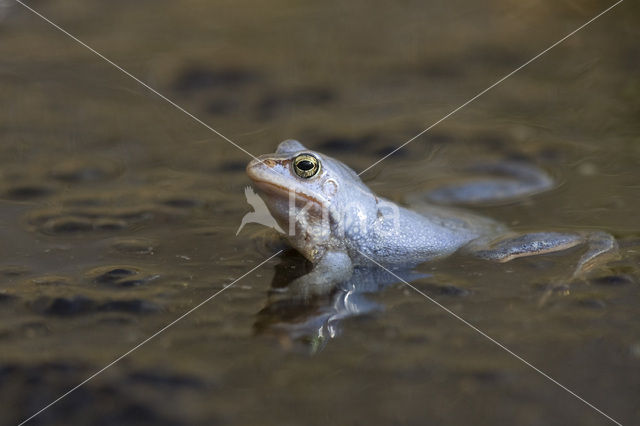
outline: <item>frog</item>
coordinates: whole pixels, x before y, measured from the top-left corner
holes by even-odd
[[[459,252],[490,261],[505,263],[521,257],[542,255],[566,250],[582,245],[587,246],[571,275],[572,279],[584,274],[601,260],[617,251],[617,243],[613,236],[603,231],[566,232],[542,231],[523,233],[515,232],[503,223],[468,210],[449,205],[440,205],[427,197],[413,197],[411,209],[374,193],[353,169],[344,163],[323,153],[309,149],[297,140],[289,139],[279,143],[274,153],[261,155],[248,162],[246,173],[264,200],[269,211],[284,232],[289,244],[313,264],[310,272],[294,281],[306,288],[329,288],[350,278],[355,268],[376,266],[392,269],[405,269]],[[525,193],[526,181],[534,182],[532,191],[539,192],[542,186],[550,184],[542,171],[536,179],[534,169],[528,166],[523,174],[527,178],[516,187],[519,194]],[[495,198],[502,193],[511,198],[514,194],[498,184]],[[490,192],[485,181],[483,185],[484,197]],[[449,189],[449,199],[459,197]],[[467,187],[457,193],[469,192]]]

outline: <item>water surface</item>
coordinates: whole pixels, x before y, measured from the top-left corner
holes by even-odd
[[[235,232],[246,211],[244,167],[249,157],[20,6],[12,3],[0,10],[0,235],[0,423],[17,424],[283,247],[253,224],[236,237]],[[115,2],[39,0],[30,5],[252,153],[272,152],[279,141],[291,137],[362,170],[611,4],[603,1],[545,2],[495,0],[490,2],[330,2],[302,4],[287,2]],[[376,192],[400,202],[411,192],[451,182],[477,161],[520,160],[545,168],[558,184],[550,191],[510,202],[469,207],[520,230],[606,230],[618,238],[621,256],[593,270],[587,279],[571,284],[565,278],[579,257],[580,250],[498,264],[457,256],[420,266],[411,277],[414,285],[625,425],[640,418],[640,304],[640,183],[638,6],[626,2],[362,176]],[[286,297],[280,290],[309,267],[298,254],[287,250],[33,420],[33,424],[570,424],[600,425],[608,420],[406,286],[377,274],[304,302]]]

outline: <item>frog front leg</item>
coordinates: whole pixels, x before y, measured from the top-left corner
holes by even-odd
[[[353,273],[353,266],[350,256],[344,251],[327,251],[321,258],[317,260],[310,272],[292,281],[289,285],[289,290],[297,296],[305,298],[315,295],[326,294],[338,284],[347,281]]]

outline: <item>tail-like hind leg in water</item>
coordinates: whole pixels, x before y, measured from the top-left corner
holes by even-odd
[[[575,270],[572,278],[576,279],[584,276],[594,267],[608,260],[610,260],[618,256],[618,244],[613,236],[603,231],[595,231],[582,234],[584,240],[587,245],[587,251],[581,257]]]
[[[617,243],[613,236],[605,232],[600,231],[575,233],[543,232],[520,234],[510,233],[496,239],[478,239],[467,246],[467,250],[476,256],[486,259],[501,262],[506,262],[521,257],[540,255],[566,250],[582,244],[588,246],[580,258],[570,277],[571,281],[582,278],[594,267],[617,256]],[[541,304],[547,299],[556,286],[552,286],[543,296]]]

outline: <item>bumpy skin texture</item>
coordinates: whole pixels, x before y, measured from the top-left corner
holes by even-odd
[[[274,154],[265,154],[247,165],[247,173],[263,196],[268,209],[285,232],[292,246],[316,266],[305,279],[306,284],[326,285],[328,276],[334,277],[329,282],[350,277],[354,266],[370,264],[369,258],[385,266],[410,266],[441,256],[445,256],[462,248],[486,259],[505,261],[518,257],[552,252],[569,248],[587,240],[594,248],[584,255],[581,263],[591,262],[596,255],[615,249],[615,240],[606,233],[578,234],[566,234],[554,232],[542,232],[520,235],[512,233],[504,226],[490,219],[461,210],[424,203],[419,209],[420,213],[406,209],[373,193],[349,167],[337,160],[318,152],[310,150],[294,139],[281,142]],[[312,177],[300,177],[296,171],[295,164],[300,155],[309,155],[318,159],[319,169]]]

